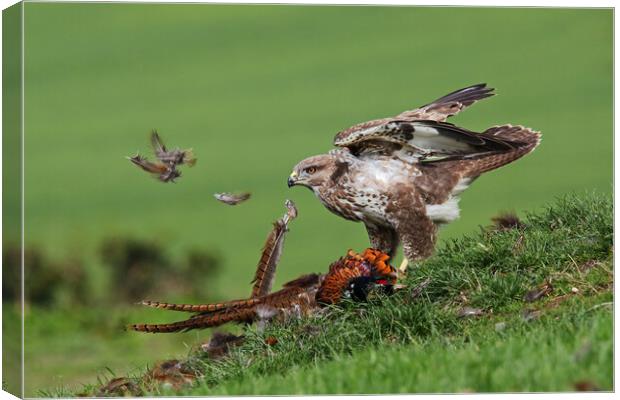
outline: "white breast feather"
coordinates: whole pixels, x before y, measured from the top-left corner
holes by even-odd
[[[459,196],[463,191],[467,189],[472,180],[469,178],[464,178],[459,180],[453,189],[452,189],[450,198],[445,202],[441,204],[426,205],[426,213],[429,218],[438,223],[446,223],[451,222],[459,218],[460,214],[460,210],[458,206]]]
[[[380,159],[376,160],[369,160],[363,164],[363,169],[361,170],[358,178],[360,183],[366,187],[370,186],[378,188],[387,188],[399,182],[406,182],[411,180],[414,175],[412,175],[412,171],[407,169],[401,160],[385,159]]]
[[[435,222],[442,223],[446,223],[451,222],[459,218],[460,214],[460,210],[458,206],[459,198],[457,197],[452,197],[442,204],[426,205],[426,214],[429,218]]]
[[[461,179],[460,179],[452,190],[451,194],[452,196],[456,196],[460,195],[463,191],[467,189],[472,180],[471,178],[463,178]]]

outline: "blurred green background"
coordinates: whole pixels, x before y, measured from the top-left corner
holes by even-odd
[[[187,270],[175,269],[187,252],[197,248],[217,258],[219,270],[202,281],[207,289],[199,296],[182,290],[170,291],[159,283],[149,292],[166,301],[203,301],[247,296],[262,244],[273,220],[281,215],[286,197],[296,201],[301,216],[292,224],[278,273],[277,285],[304,272],[320,272],[349,248],[362,249],[368,244],[363,226],[333,216],[304,188],[287,189],[286,180],[293,165],[306,156],[329,151],[334,133],[357,122],[396,114],[473,83],[487,82],[499,95],[476,105],[451,121],[475,131],[503,123],[522,124],[543,131],[543,143],[536,152],[512,165],[482,177],[461,197],[462,218],[440,232],[441,241],[474,230],[502,210],[533,211],[560,194],[586,190],[612,191],[612,10],[304,6],[26,3],[25,8],[25,188],[26,242],[62,270],[67,260],[77,260],[64,277],[79,276],[75,283],[86,290],[78,302],[68,294],[54,294],[48,305],[30,305],[26,318],[26,395],[61,384],[78,388],[80,383],[91,383],[107,366],[119,375],[169,356],[181,355],[210,332],[157,336],[122,332],[124,322],[174,321],[174,313],[138,309],[130,295],[119,298],[123,279],[116,280],[100,254],[103,240],[130,238],[156,244],[168,256],[170,268],[152,268],[164,283]],[[161,184],[123,159],[137,150],[148,154],[148,132],[156,127],[170,146],[193,147],[199,163],[174,184]],[[234,208],[213,199],[215,191],[252,191],[253,199]]]

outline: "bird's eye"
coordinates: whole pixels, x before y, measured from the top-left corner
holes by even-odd
[[[309,167],[305,169],[306,173],[310,174],[314,174],[316,171],[316,167]]]

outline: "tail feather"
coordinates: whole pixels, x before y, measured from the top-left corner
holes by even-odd
[[[486,130],[483,134],[508,142],[513,146],[510,150],[485,154],[481,154],[470,159],[466,159],[456,162],[461,164],[465,171],[464,176],[474,178],[485,172],[496,169],[514,161],[530,153],[540,144],[541,138],[541,133],[522,126],[503,125],[493,127]]]
[[[207,313],[232,308],[250,307],[258,303],[259,300],[255,299],[246,299],[242,300],[235,300],[221,303],[201,304],[196,305],[188,304],[179,304],[145,300],[141,301],[140,304],[150,307],[169,310],[188,312],[196,312]]]
[[[251,283],[254,283],[251,294],[251,298],[255,298],[268,295],[271,291],[275,278],[276,269],[282,253],[285,236],[288,231],[288,223],[297,216],[297,209],[292,201],[286,200],[285,204],[287,211],[284,216],[276,221],[272,230],[269,234],[264,245],[254,278]]]
[[[499,139],[525,145],[532,145],[536,146],[540,143],[541,136],[540,132],[534,131],[532,129],[519,125],[514,126],[510,124],[505,125],[493,126],[482,133],[484,134],[493,136]]]
[[[253,286],[251,297],[254,298],[266,295],[270,292],[272,286],[275,279],[276,268],[282,252],[284,239],[287,229],[287,225],[281,220],[274,222],[274,228],[269,234],[263,248],[254,279],[252,280]]]
[[[198,315],[186,320],[172,323],[162,324],[133,324],[128,326],[127,329],[140,332],[153,333],[170,333],[182,331],[188,331],[194,329],[214,327],[219,326],[232,321],[241,322],[248,322],[254,319],[255,315],[254,307],[247,309],[238,309],[226,310],[204,315]]]

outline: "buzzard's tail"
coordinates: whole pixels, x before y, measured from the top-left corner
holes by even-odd
[[[474,178],[486,172],[496,169],[512,162],[532,152],[539,144],[541,140],[541,133],[522,126],[503,125],[489,128],[482,134],[490,136],[503,141],[510,145],[509,149],[497,152],[484,154],[480,154],[469,159],[460,160],[455,162],[462,165],[465,172],[464,176]]]

